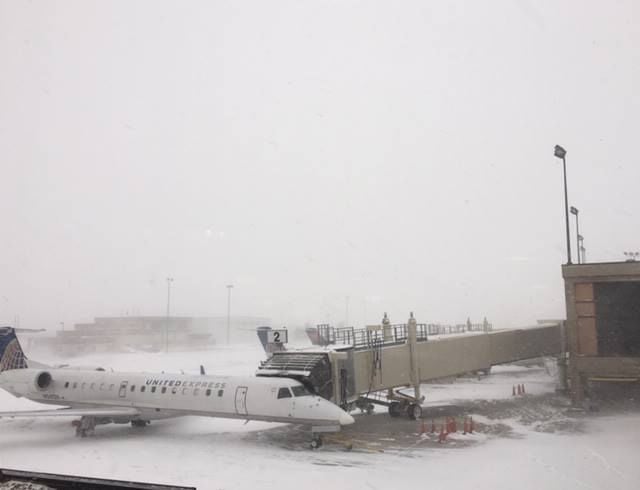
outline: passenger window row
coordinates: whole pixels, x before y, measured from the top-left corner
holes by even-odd
[[[115,388],[115,384],[100,383],[98,390],[101,391],[113,391]],[[186,395],[189,394],[190,388],[183,388],[171,387],[171,394],[176,394],[181,391],[182,395]],[[193,388],[193,395],[196,396],[200,395],[201,391],[204,391],[205,396],[209,397],[212,393],[211,389],[202,390],[199,388]],[[64,385],[65,388],[77,389],[80,386],[78,382],[71,383],[67,381]],[[167,386],[162,386],[160,391],[161,395],[167,393]],[[224,393],[224,389],[220,389],[216,391],[218,397],[222,397]],[[150,393],[156,393],[158,387],[154,386],[150,386]],[[147,387],[144,385],[139,387],[139,392],[144,393]],[[91,383],[89,387],[92,391],[96,389],[96,383]],[[136,392],[136,385],[130,385],[130,392]],[[87,387],[87,383],[82,383],[79,388],[83,390]]]
[[[79,387],[83,390],[87,388],[87,383],[81,383],[81,385],[77,382],[71,383],[67,381],[64,385],[65,388],[69,388],[76,389]],[[113,391],[115,388],[115,384],[110,384],[102,383],[98,386],[99,391]],[[94,390],[96,389],[96,383],[91,383],[88,387],[89,389]]]

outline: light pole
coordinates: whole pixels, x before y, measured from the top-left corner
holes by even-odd
[[[228,291],[227,314],[227,330],[226,334],[227,338],[227,345],[231,344],[230,343],[230,334],[231,312],[231,292],[234,286],[230,284],[226,286],[226,287]]]
[[[569,215],[568,204],[567,179],[566,164],[565,158],[566,154],[566,150],[559,145],[555,145],[554,151],[554,155],[558,158],[562,159],[563,165],[564,186],[565,208],[566,235],[567,249],[567,265],[572,265],[571,255],[571,251],[569,229],[569,220],[568,213]]]
[[[576,239],[577,252],[578,264],[581,264],[580,244],[579,223],[579,210],[575,207],[571,206],[570,209],[571,214],[575,215],[576,221],[576,231],[577,241]]]
[[[166,313],[165,336],[165,353],[168,353],[169,334],[170,312],[171,285],[174,280],[171,276],[166,278],[167,284],[167,308]]]
[[[579,252],[579,258],[581,258],[581,262],[579,262],[583,264],[586,263],[586,253],[585,255],[586,250],[584,246],[584,238],[582,235],[578,234]]]

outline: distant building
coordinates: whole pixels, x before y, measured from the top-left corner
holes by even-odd
[[[58,331],[55,337],[43,340],[58,353],[65,355],[76,355],[92,352],[104,352],[134,350],[164,351],[167,346],[169,350],[186,350],[210,347],[217,343],[221,344],[226,343],[227,317],[199,317],[133,316],[123,317],[98,317],[91,323],[76,324],[72,330]],[[256,327],[270,324],[269,318],[253,317],[231,317],[231,342],[235,342],[253,340],[257,342]]]

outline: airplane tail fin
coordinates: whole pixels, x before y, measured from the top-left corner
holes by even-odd
[[[0,372],[15,369],[23,369],[28,367],[27,365],[26,358],[13,328],[9,327],[0,327]]]
[[[268,326],[260,326],[256,328],[257,335],[264,349],[266,354],[272,354],[275,352],[287,351],[285,345],[281,343],[270,342],[269,337],[269,332],[273,329]]]

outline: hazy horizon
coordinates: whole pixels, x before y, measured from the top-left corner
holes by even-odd
[[[233,284],[232,315],[270,316],[274,326],[346,321],[356,325],[378,322],[386,310],[394,323],[404,322],[412,310],[420,322],[456,323],[485,317],[497,327],[531,324],[538,318],[564,318],[564,292],[560,266],[566,261],[561,161],[552,155],[556,143],[566,147],[570,205],[578,207],[588,261],[624,261],[623,251],[637,251],[640,169],[635,146],[640,104],[635,94],[640,72],[637,3],[496,1],[492,3],[319,1],[176,2],[0,1],[0,162],[2,173],[3,238],[0,242],[0,323],[52,329],[105,316],[166,314],[167,277],[173,277],[171,310],[174,315],[226,316],[228,284]],[[575,260],[575,219],[571,216],[571,240]]]

